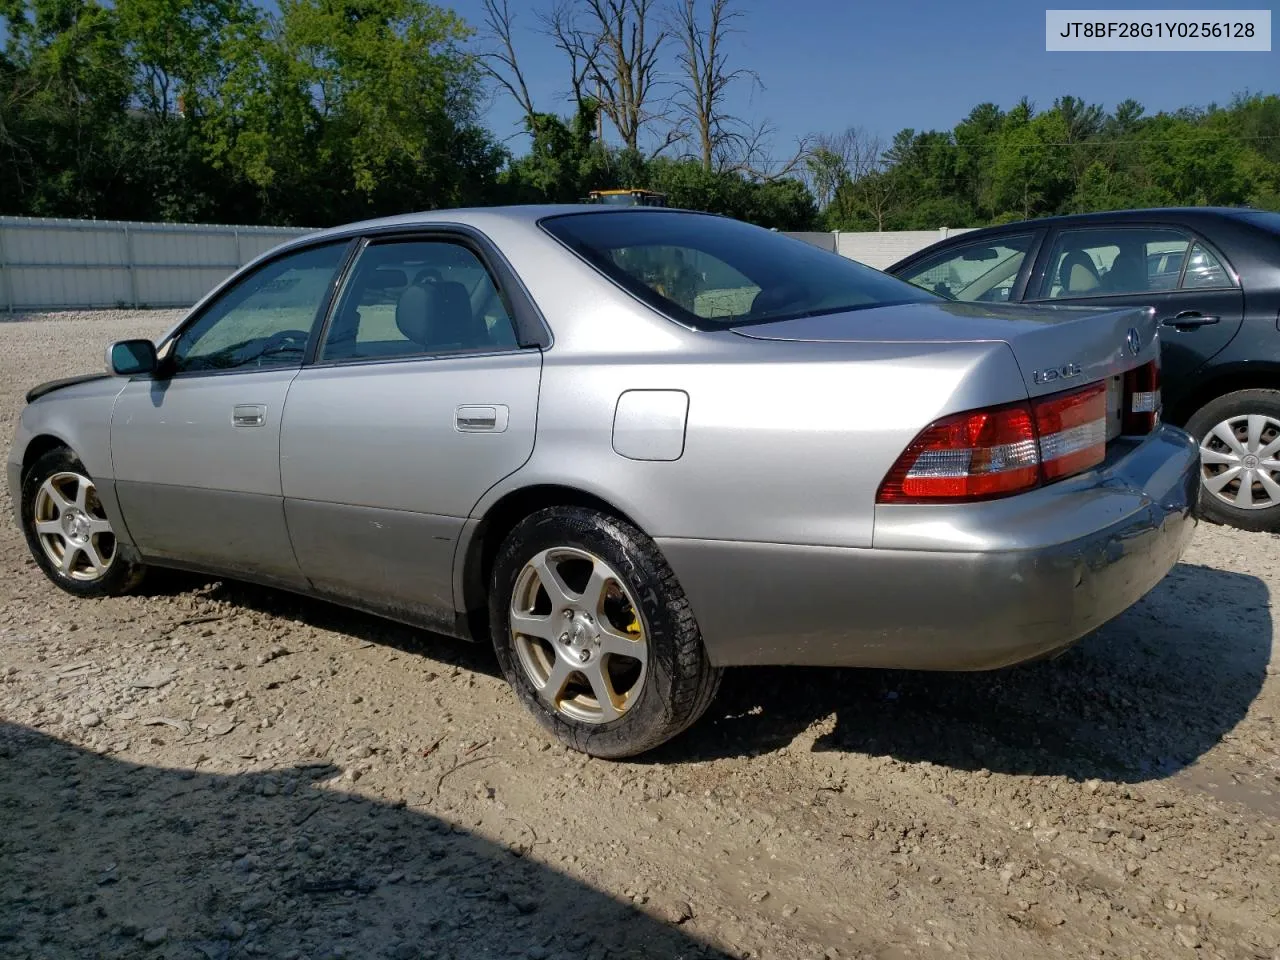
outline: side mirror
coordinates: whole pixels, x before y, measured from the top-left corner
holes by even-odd
[[[131,376],[152,373],[157,369],[157,356],[154,342],[146,339],[132,339],[115,342],[108,347],[106,360],[109,372],[117,376]]]

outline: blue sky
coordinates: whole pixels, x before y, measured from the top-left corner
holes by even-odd
[[[950,128],[978,103],[991,100],[1007,108],[1025,94],[1043,109],[1059,95],[1070,94],[1110,107],[1131,96],[1152,111],[1227,101],[1237,91],[1280,93],[1280,62],[1273,23],[1273,53],[1049,53],[1044,50],[1045,8],[1130,8],[1144,5],[1066,2],[914,0],[870,4],[856,0],[740,0],[742,32],[732,39],[736,64],[758,71],[765,89],[752,91],[744,82],[735,93],[735,112],[755,120],[767,117],[777,128],[774,153],[788,155],[798,136],[858,126],[887,140],[902,127],[921,129]],[[517,15],[519,52],[538,109],[566,112],[567,73],[560,55],[538,31],[534,12],[550,0],[511,0]],[[486,113],[486,122],[501,139],[518,133],[519,112],[509,100],[499,97]],[[1164,0],[1145,7],[1201,9],[1267,9],[1263,3],[1174,3]],[[480,0],[442,0],[475,26],[483,20]],[[521,138],[510,144],[519,151]]]

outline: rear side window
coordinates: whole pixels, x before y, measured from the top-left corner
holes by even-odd
[[[928,258],[898,274],[903,279],[917,286],[949,299],[974,302],[1008,302],[1020,270],[1034,241],[1034,235],[1029,234],[976,242],[955,247]]]
[[[541,226],[603,274],[658,311],[697,329],[715,329],[900,303],[932,300],[936,297],[896,278],[796,239],[735,220],[703,214],[634,209],[625,211],[561,215],[544,219]]]
[[[1219,259],[1210,251],[1197,242],[1192,247],[1181,285],[1185,289],[1202,289],[1234,286],[1234,281]]]
[[[369,359],[515,348],[516,338],[505,300],[485,265],[465,245],[445,240],[405,240],[371,244],[360,255],[341,294],[319,355],[322,361]]]
[[[1041,289],[1041,297],[1048,299],[1069,299],[1147,293],[1174,289],[1178,283],[1183,261],[1191,245],[1188,237],[1178,231],[1166,228],[1123,227],[1063,230],[1053,245]]]

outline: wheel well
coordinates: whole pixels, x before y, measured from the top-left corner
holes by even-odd
[[[1176,405],[1167,411],[1165,421],[1177,426],[1183,426],[1203,406],[1216,398],[1226,394],[1251,389],[1280,389],[1280,369],[1273,368],[1253,369],[1236,367],[1228,369],[1201,383],[1190,393],[1180,398]]]
[[[66,443],[58,437],[50,435],[38,435],[31,440],[23,454],[22,467],[22,476],[25,478],[28,471],[34,462],[45,454],[57,448],[68,448]]]
[[[512,529],[526,517],[539,510],[559,506],[579,507],[596,510],[637,526],[626,513],[602,498],[575,488],[557,485],[537,485],[514,491],[502,497],[487,511],[470,541],[463,569],[463,606],[473,638],[481,640],[487,636],[487,587],[498,551]]]

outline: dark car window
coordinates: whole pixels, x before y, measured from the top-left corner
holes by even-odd
[[[1201,244],[1195,243],[1192,247],[1181,285],[1183,289],[1195,289],[1218,288],[1234,286],[1234,280],[1216,256]]]
[[[1033,234],[978,241],[954,247],[922,261],[897,274],[901,279],[949,299],[977,302],[1004,302],[1009,300],[1014,283],[1034,240]]]
[[[699,329],[718,329],[746,323],[764,322],[885,305],[935,299],[927,292],[864,265],[781,234],[724,217],[680,212],[638,210],[560,215],[543,219],[542,226],[602,273],[657,310]]]
[[[487,268],[470,249],[458,243],[437,240],[405,241],[370,244],[359,257],[343,290],[320,353],[322,361],[361,359],[515,348],[516,337],[507,307]]]
[[[1041,298],[1068,299],[1145,293],[1169,290],[1176,288],[1182,260],[1190,246],[1190,239],[1179,231],[1154,227],[1103,227],[1061,231],[1053,246],[1041,287]]]
[[[170,358],[174,372],[300,366],[312,331],[348,245],[346,240],[308,248],[283,256],[254,271],[221,294],[198,318],[178,335]]]

